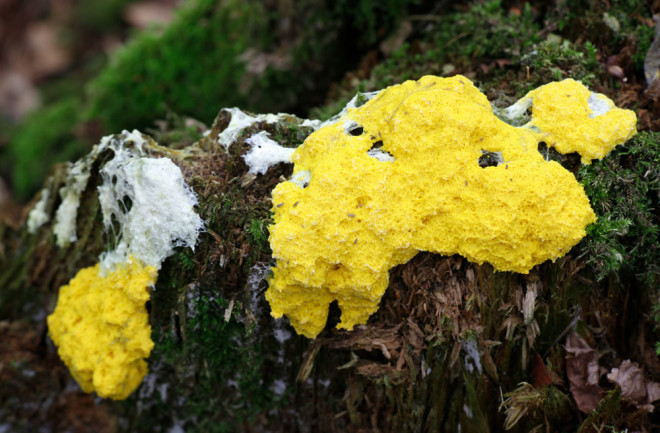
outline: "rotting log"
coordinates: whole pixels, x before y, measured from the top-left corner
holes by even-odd
[[[135,393],[125,401],[97,401],[81,392],[60,361],[48,337],[44,318],[53,311],[58,291],[80,268],[92,265],[114,240],[103,228],[98,198],[99,170],[111,155],[99,155],[82,196],[77,221],[78,241],[63,249],[55,245],[51,222],[30,235],[25,227],[0,226],[0,331],[3,340],[0,400],[0,419],[13,428],[31,429],[44,425],[54,429],[122,431],[169,431],[176,427],[189,431],[373,432],[500,431],[598,431],[607,426],[651,431],[653,417],[622,397],[612,384],[599,383],[605,398],[591,415],[579,411],[566,372],[566,336],[575,332],[599,354],[598,365],[608,370],[627,358],[642,364],[647,378],[660,378],[660,364],[654,349],[657,338],[651,317],[658,290],[629,272],[611,272],[599,281],[583,243],[555,263],[545,262],[526,275],[493,271],[491,265],[476,265],[458,256],[448,257],[424,253],[390,271],[390,284],[377,312],[368,323],[349,332],[335,330],[339,312],[332,307],[327,327],[314,341],[296,335],[286,319],[272,320],[264,296],[270,267],[274,265],[268,243],[272,187],[291,174],[291,165],[279,164],[263,175],[250,175],[242,157],[250,146],[244,140],[263,129],[288,148],[300,145],[312,130],[293,116],[272,124],[260,122],[249,127],[226,149],[214,139],[228,126],[231,114],[223,110],[206,136],[193,146],[175,151],[152,145],[151,155],[172,157],[199,198],[198,212],[207,225],[194,251],[181,248],[164,263],[148,305],[155,348],[149,360],[149,373]],[[44,187],[50,192],[45,209],[52,219],[61,200],[58,193],[66,178],[66,166],[56,166]],[[657,183],[648,196],[657,201]],[[653,265],[657,255],[656,250],[647,252]],[[68,422],[77,417],[86,423]]]

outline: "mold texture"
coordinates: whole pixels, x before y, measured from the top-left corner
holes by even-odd
[[[530,93],[533,125],[516,128],[496,118],[486,97],[464,76],[445,78],[428,76],[385,89],[361,107],[348,110],[340,119],[317,130],[291,156],[295,165],[293,179],[279,184],[273,191],[274,225],[270,227],[270,243],[277,262],[266,296],[274,317],[287,316],[297,332],[313,339],[325,327],[329,304],[336,300],[342,312],[339,328],[350,329],[365,322],[376,309],[388,285],[390,268],[408,261],[420,250],[446,255],[459,254],[476,263],[490,262],[496,270],[527,273],[534,265],[559,258],[585,236],[585,227],[597,220],[583,189],[572,175],[558,163],[545,160],[537,149],[539,140],[554,140],[559,151],[581,151],[585,160],[604,153],[635,133],[634,113],[614,108],[612,103],[598,97],[610,109],[604,114],[590,118],[589,90],[573,79],[544,86]],[[483,155],[494,155],[488,165],[483,163]],[[372,157],[376,150],[388,158]],[[608,128],[598,126],[602,120]],[[307,182],[297,181],[303,175]]]
[[[58,353],[85,392],[97,391],[98,396],[123,400],[140,384],[147,371],[146,361],[153,347],[147,311],[145,305],[150,296],[149,289],[155,282],[163,260],[172,254],[177,246],[194,247],[204,223],[194,210],[198,198],[185,182],[180,169],[168,158],[151,158],[148,153],[157,145],[145,139],[138,131],[124,132],[120,135],[105,137],[88,158],[77,162],[72,169],[83,182],[74,183],[77,187],[60,192],[62,196],[72,197],[71,202],[79,203],[79,195],[85,189],[92,164],[96,157],[106,150],[111,150],[114,155],[100,170],[102,182],[98,189],[105,229],[115,237],[116,248],[101,254],[99,264],[79,271],[69,284],[61,287],[55,311],[48,318],[49,334],[58,347]],[[59,212],[56,226],[75,227],[77,203],[72,212]],[[75,242],[75,236],[66,236],[70,242]],[[60,209],[68,205],[63,201]]]
[[[636,114],[630,110],[618,109],[611,100],[602,94],[592,92],[579,82],[571,79],[548,84],[531,91],[515,104],[507,110],[510,114],[531,109],[532,113],[532,120],[524,126],[540,141],[546,142],[548,146],[555,147],[557,151],[564,154],[576,152],[581,155],[583,163],[590,164],[592,159],[601,159],[618,145],[630,139],[636,132]]]
[[[96,391],[99,396],[107,398],[124,399],[139,385],[147,371],[146,360],[153,347],[145,303],[149,298],[149,288],[156,280],[156,269],[151,266],[143,266],[136,261],[130,261],[105,274],[100,271],[100,265],[83,269],[66,285],[60,288],[58,302],[53,314],[48,317],[48,325],[51,337],[58,348],[58,353],[84,391],[89,392]]]

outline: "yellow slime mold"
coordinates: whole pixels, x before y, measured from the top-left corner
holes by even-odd
[[[286,314],[297,332],[313,339],[325,326],[329,304],[336,299],[343,315],[338,327],[348,329],[365,322],[375,310],[388,284],[390,268],[408,261],[420,250],[447,255],[459,253],[474,263],[490,262],[497,270],[527,273],[532,266],[562,256],[585,235],[585,227],[596,220],[588,199],[573,175],[556,163],[545,161],[537,150],[537,137],[527,128],[515,128],[495,118],[487,98],[465,77],[440,78],[428,76],[386,89],[363,106],[348,112],[338,121],[315,131],[293,155],[294,177],[273,190],[274,225],[270,227],[270,243],[277,262],[266,296],[275,318]],[[500,165],[482,168],[478,161],[485,152],[501,152]],[[545,132],[551,131],[542,121],[547,113],[535,102],[534,119]],[[566,136],[566,129],[582,127],[573,122],[560,131]],[[543,101],[544,91],[534,96]]]
[[[50,336],[58,347],[59,356],[69,368],[73,376],[85,392],[96,391],[98,395],[105,398],[124,399],[140,384],[147,371],[147,365],[144,359],[148,357],[153,347],[145,304],[149,297],[148,287],[154,284],[157,275],[155,267],[141,265],[131,258],[128,263],[123,264],[103,275],[98,265],[80,270],[68,285],[61,287],[55,312],[47,318]]]
[[[561,153],[579,152],[583,163],[590,164],[592,159],[601,159],[617,145],[625,142],[636,133],[636,116],[633,111],[618,109],[611,100],[604,95],[592,92],[580,83],[571,79],[550,83],[528,93],[518,104],[532,105],[532,120],[527,126],[539,141],[544,141]]]

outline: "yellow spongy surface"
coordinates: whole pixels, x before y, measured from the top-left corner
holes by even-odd
[[[148,287],[154,284],[157,273],[153,266],[143,266],[135,261],[130,260],[105,275],[100,274],[99,265],[82,269],[67,285],[61,287],[55,311],[48,318],[49,334],[58,347],[59,356],[69,368],[73,376],[85,392],[95,392],[103,398],[124,399],[140,384],[147,371],[146,359],[153,348],[145,303],[149,298]]]
[[[593,159],[601,159],[617,145],[624,143],[636,133],[636,116],[633,111],[617,108],[611,100],[604,95],[592,92],[579,82],[572,79],[547,84],[528,93],[523,99],[532,98],[532,120],[528,126],[537,139],[545,142],[562,153],[578,152],[582,157],[582,162],[589,165]],[[601,114],[594,112],[589,103],[591,97],[593,105],[607,106],[607,111]]]
[[[498,270],[527,273],[534,265],[561,257],[585,235],[585,227],[596,219],[584,191],[572,174],[555,162],[546,162],[537,150],[537,137],[527,128],[515,128],[496,118],[486,97],[465,77],[440,78],[428,76],[386,89],[363,106],[348,112],[337,122],[315,131],[293,155],[294,175],[309,172],[308,187],[289,181],[279,184],[273,191],[274,225],[270,227],[270,242],[277,264],[266,295],[274,317],[287,316],[298,333],[313,338],[325,327],[329,303],[336,300],[343,313],[339,328],[349,329],[366,321],[375,310],[388,284],[388,270],[411,259],[419,250],[448,255],[459,254],[476,263],[489,262]],[[553,130],[541,121],[551,118],[542,103],[553,98],[565,98],[565,87],[560,86],[554,95],[552,86],[535,95],[534,119],[545,132]],[[477,163],[484,151],[501,152],[504,161],[497,166],[483,168]],[[580,129],[583,117],[559,119],[569,123],[556,131],[566,137],[571,128]],[[381,150],[393,155],[394,161],[379,160],[367,154],[369,150],[382,144]],[[359,126],[364,130],[347,132]]]

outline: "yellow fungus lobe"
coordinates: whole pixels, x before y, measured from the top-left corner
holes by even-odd
[[[339,120],[316,131],[293,153],[294,173],[292,180],[279,184],[273,191],[274,225],[270,227],[270,243],[277,262],[266,295],[274,317],[287,316],[297,332],[313,339],[325,327],[329,304],[336,300],[342,312],[340,328],[350,329],[365,322],[376,309],[388,285],[390,268],[408,261],[420,250],[447,255],[460,254],[475,263],[490,262],[496,270],[527,273],[534,265],[561,257],[585,235],[585,227],[596,220],[584,191],[572,174],[556,162],[545,161],[538,151],[538,138],[528,127],[513,127],[496,118],[486,97],[465,77],[440,78],[428,76],[383,90],[363,106],[349,111]],[[580,129],[586,116],[566,119],[555,113],[565,123],[556,134],[566,137],[571,129]],[[541,121],[552,115],[540,104],[532,108],[538,128],[551,134],[553,130]],[[533,96],[542,101],[546,91]],[[630,126],[620,125],[628,129],[621,137],[630,135]]]
[[[522,100],[531,101],[532,120],[527,126],[539,141],[543,141],[563,154],[577,152],[582,156],[582,162],[589,165],[593,159],[601,159],[617,145],[624,143],[636,133],[636,116],[633,111],[617,108],[611,100],[604,95],[592,92],[580,83],[572,79],[568,79],[558,82],[554,82],[540,87],[528,93]]]
[[[125,399],[141,382],[147,371],[146,360],[154,345],[150,337],[151,331],[145,304],[149,299],[149,286],[153,285],[156,278],[156,269],[151,266],[144,266],[131,258],[127,263],[123,264],[104,274],[100,270],[99,264],[80,270],[69,284],[61,287],[55,311],[48,318],[49,335],[58,347],[58,353],[84,391],[89,392],[95,391],[102,398]]]

